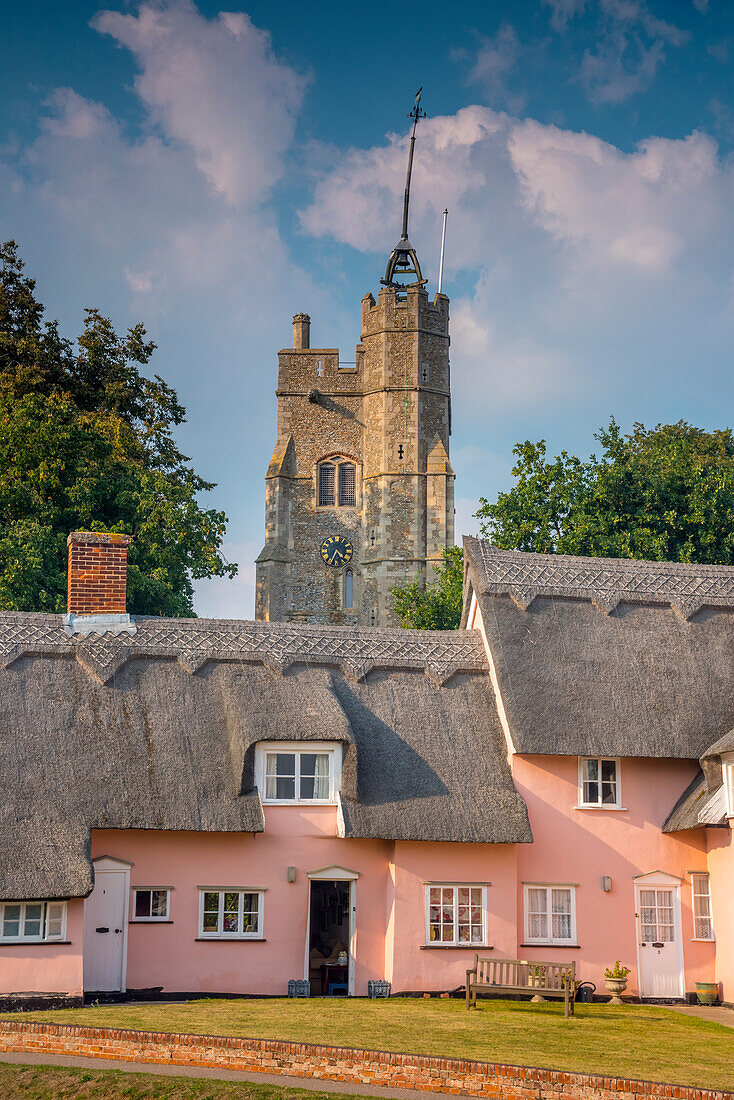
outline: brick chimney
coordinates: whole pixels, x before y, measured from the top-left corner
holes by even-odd
[[[68,634],[113,633],[135,633],[136,629],[126,609],[127,552],[131,537],[122,534],[102,532],[72,532],[68,537],[68,583],[66,629]]]

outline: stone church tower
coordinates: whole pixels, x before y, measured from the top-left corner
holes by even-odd
[[[362,336],[353,363],[341,365],[338,349],[310,347],[310,318],[305,313],[294,316],[293,347],[279,351],[277,442],[266,476],[266,543],[257,560],[256,618],[260,620],[374,626],[398,625],[392,611],[391,587],[418,579],[422,583],[433,579],[444,549],[454,544],[454,474],[448,457],[451,426],[449,349],[449,299],[439,292],[431,302],[407,233],[407,206],[415,126],[414,122],[401,240],[392,252],[377,303],[371,293],[362,298]],[[396,281],[402,275],[415,276],[413,283]]]

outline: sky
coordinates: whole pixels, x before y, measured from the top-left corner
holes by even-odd
[[[586,457],[596,446],[594,434],[613,414],[624,428],[685,419],[708,429],[732,425],[734,306],[734,6],[726,0],[508,0],[373,6],[341,0],[233,3],[226,11],[210,0],[119,1],[108,8],[86,0],[0,0],[0,235],[16,239],[43,304],[70,338],[80,333],[84,307],[98,307],[121,330],[141,320],[158,346],[150,367],[176,388],[189,416],[177,437],[201,476],[218,484],[207,500],[230,517],[224,553],[241,567],[237,578],[199,582],[195,606],[199,615],[251,618],[255,560],[264,539],[264,475],[275,441],[277,350],[292,343],[291,315],[309,312],[313,346],[340,347],[343,360],[354,359],[364,293],[375,292],[400,229],[409,109],[420,85],[427,117],[418,128],[410,234],[433,295],[438,268],[442,210],[449,209],[444,290],[451,299],[453,426],[451,457],[456,472],[457,536],[477,533],[477,503],[511,487],[514,444],[544,438],[551,454],[566,450]]]

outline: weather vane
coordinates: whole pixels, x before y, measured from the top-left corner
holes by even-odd
[[[404,196],[402,231],[400,240],[393,250],[389,258],[385,276],[380,282],[384,285],[398,289],[425,285],[427,280],[423,278],[416,253],[408,238],[408,220],[410,189],[417,123],[426,116],[420,105],[422,92],[422,86],[416,94],[413,108],[407,117],[413,120],[412,130],[409,147],[408,163]],[[415,280],[411,283],[394,281],[396,276],[415,276]]]

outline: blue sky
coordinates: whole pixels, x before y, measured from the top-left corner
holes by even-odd
[[[518,440],[546,438],[550,450],[591,451],[594,431],[614,413],[625,428],[684,418],[710,428],[731,424],[734,317],[734,5],[719,0],[561,0],[377,6],[351,3],[123,3],[107,8],[91,2],[0,1],[4,33],[0,69],[0,234],[16,237],[47,308],[69,335],[78,333],[83,306],[97,306],[121,328],[142,319],[159,346],[152,367],[176,387],[189,412],[181,440],[203,477],[219,482],[212,501],[231,517],[226,553],[242,567],[238,580],[205,582],[198,591],[198,613],[251,617],[254,558],[263,538],[263,476],[275,439],[276,352],[291,341],[291,314],[309,311],[314,345],[339,346],[348,361],[358,338],[361,296],[376,289],[399,230],[408,109],[420,83],[428,116],[419,129],[411,235],[434,291],[442,209],[450,208],[445,289],[452,299],[452,366],[458,533],[474,533],[477,500],[510,485],[511,448]]]

